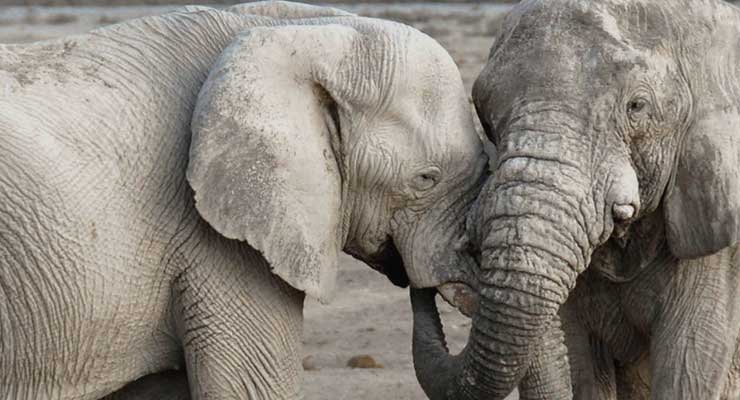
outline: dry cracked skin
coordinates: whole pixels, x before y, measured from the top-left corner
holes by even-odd
[[[304,391],[306,400],[343,399],[378,400],[382,399],[413,400],[426,399],[416,380],[411,357],[412,316],[407,291],[395,287],[383,276],[347,256],[342,256],[338,286],[342,288],[330,305],[322,305],[312,299],[305,302],[304,349],[305,356]],[[469,93],[475,78],[485,63],[497,22],[496,17],[507,6],[466,4],[446,5],[404,5],[390,6],[358,3],[340,8],[363,15],[394,20],[414,26],[439,41],[452,56],[461,71],[466,89]],[[0,15],[0,43],[28,42],[84,32],[98,26],[111,24],[132,18],[163,13],[174,6],[129,6],[108,8],[79,8],[6,7]],[[451,351],[460,351],[465,344],[471,321],[438,297],[439,306]],[[353,368],[347,365],[353,363],[366,368]]]

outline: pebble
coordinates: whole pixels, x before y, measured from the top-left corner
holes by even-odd
[[[309,355],[305,357],[304,357],[302,361],[302,365],[304,370],[309,371],[314,371],[319,369],[317,365],[316,366],[316,361],[313,355]]]
[[[372,356],[368,355],[358,355],[348,359],[347,366],[351,368],[371,369],[378,368],[384,368],[384,366],[376,361]]]

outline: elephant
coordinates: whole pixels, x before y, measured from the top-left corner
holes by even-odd
[[[472,278],[475,262],[465,243],[465,217],[482,185],[487,162],[458,69],[449,54],[429,36],[399,23],[355,16],[338,10],[283,2],[266,2],[221,9],[188,7],[167,14],[128,21],[81,35],[25,45],[0,45],[0,355],[0,399],[87,399],[156,397],[165,392],[200,399],[300,399],[302,310],[306,294],[327,303],[334,294],[339,251],[344,251],[382,273],[398,286],[453,288]]]
[[[488,61],[473,87],[473,101],[487,136],[497,146],[492,171],[468,217],[469,237],[481,260],[477,278],[478,305],[465,351],[455,357],[448,354],[434,304],[434,289],[411,291],[414,314],[414,354],[418,380],[431,399],[502,399],[517,386],[524,399],[740,399],[740,260],[738,242],[740,229],[740,9],[719,0],[524,0],[509,12],[491,49]]]

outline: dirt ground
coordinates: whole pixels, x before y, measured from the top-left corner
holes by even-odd
[[[348,256],[342,257],[338,297],[328,306],[310,299],[306,301],[304,346],[306,370],[304,383],[305,399],[310,400],[418,400],[426,399],[415,378],[411,356],[411,314],[407,291],[394,287],[384,277]],[[353,4],[336,6],[362,15],[391,19],[412,25],[438,40],[452,55],[460,68],[468,93],[485,60],[491,43],[495,16],[508,6],[488,4],[414,4],[399,5]],[[80,7],[74,8],[8,7],[0,8],[0,43],[25,42],[84,32],[95,27],[141,16],[162,13],[174,7],[170,6],[135,6],[131,7]],[[454,353],[464,346],[471,322],[446,304],[439,304],[449,344]],[[380,368],[351,368],[347,366],[349,359],[358,355],[370,355]]]

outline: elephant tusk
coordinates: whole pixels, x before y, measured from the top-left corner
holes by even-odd
[[[622,222],[631,220],[635,215],[635,207],[630,204],[615,204],[613,207],[613,216],[618,222]]]

